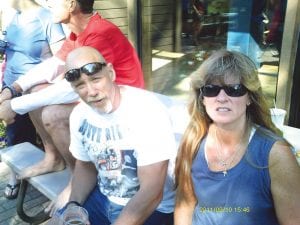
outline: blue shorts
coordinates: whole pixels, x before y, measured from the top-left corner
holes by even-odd
[[[100,192],[98,186],[96,186],[86,201],[83,206],[89,213],[89,218],[91,225],[109,225],[115,221],[119,215],[122,210],[124,206],[118,205],[113,203],[109,201],[107,197]],[[144,225],[173,225],[173,213],[162,213],[158,211],[154,211],[145,222]]]

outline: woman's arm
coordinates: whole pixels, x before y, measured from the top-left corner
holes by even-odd
[[[269,167],[271,179],[271,189],[274,201],[276,213],[279,221],[281,225],[296,225],[300,224],[300,168],[290,148],[285,144],[281,142],[276,142],[272,148],[270,155],[269,163],[270,167]]]
[[[191,225],[192,223],[192,217],[196,202],[195,200],[191,199],[190,201],[184,200],[183,200],[180,202],[177,201],[175,206],[174,217],[174,225]]]

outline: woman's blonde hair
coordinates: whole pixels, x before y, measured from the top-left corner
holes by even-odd
[[[190,121],[184,133],[179,149],[176,162],[175,173],[175,180],[177,192],[177,203],[183,200],[188,201],[194,198],[191,176],[191,169],[193,160],[199,148],[199,144],[208,131],[209,126],[212,122],[206,112],[203,102],[203,97],[201,93],[200,88],[205,85],[216,81],[222,84],[226,84],[226,81],[233,78],[237,80],[247,88],[250,101],[250,104],[246,110],[247,125],[256,124],[271,130],[277,134],[281,133],[272,123],[268,104],[263,94],[258,76],[258,72],[256,67],[249,57],[238,52],[223,50],[218,50],[220,51],[213,52],[211,56],[205,60],[197,70],[193,73],[191,81],[191,99],[188,108],[190,116]]]

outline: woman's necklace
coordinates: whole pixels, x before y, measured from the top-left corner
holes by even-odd
[[[237,145],[233,148],[235,149],[233,155],[232,155],[226,159],[223,158],[221,152],[223,148],[223,146],[221,140],[219,140],[217,133],[217,129],[215,129],[214,136],[215,134],[215,139],[217,143],[218,144],[216,148],[217,150],[217,158],[219,162],[220,165],[222,166],[223,170],[222,172],[225,177],[228,173],[228,169],[231,168],[232,163],[233,163],[241,149],[242,149],[243,138],[241,138],[240,142],[236,144]]]

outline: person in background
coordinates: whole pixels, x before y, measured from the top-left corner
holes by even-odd
[[[192,24],[193,32],[193,41],[196,46],[200,45],[198,39],[203,27],[204,17],[207,13],[207,3],[203,0],[191,0],[191,3],[193,11],[193,26]]]
[[[115,81],[117,74],[112,64],[103,57],[96,49],[86,46],[74,50],[67,56],[65,77],[82,100],[74,109],[70,117],[70,126],[71,136],[70,151],[77,160],[72,180],[71,193],[69,200],[65,208],[73,204],[82,205],[89,212],[89,219],[92,225],[100,224],[131,225],[135,224],[156,225],[173,225],[174,194],[172,178],[172,174],[168,174],[168,168],[169,160],[175,159],[177,149],[171,121],[167,110],[154,93],[125,85],[117,85]],[[155,124],[152,120],[148,118],[155,118]]]
[[[284,25],[285,18],[287,5],[287,0],[270,0],[270,5],[273,9],[274,10],[269,27],[269,32],[266,37],[266,44],[270,45],[274,44],[276,49],[276,51],[272,50],[274,51],[271,52],[273,56],[279,56],[279,55],[281,51],[282,39],[283,35]]]
[[[51,19],[51,15],[50,11],[41,6],[33,0],[9,0],[6,4],[17,11],[5,30],[5,40],[7,44],[5,51],[5,63],[3,77],[2,92],[9,91],[10,85],[18,79],[22,75],[41,62],[50,57],[60,48],[62,43],[65,38],[65,35],[60,24],[54,24]],[[8,147],[23,142],[31,142],[32,144],[36,144],[36,132],[28,114],[15,116],[13,123],[7,125],[6,130],[8,140],[7,141]],[[16,174],[11,170],[9,180],[4,192],[4,196],[9,199],[13,199],[17,197],[20,182],[16,178]]]
[[[292,151],[291,147],[281,135],[280,131],[275,127],[271,120],[270,112],[259,81],[257,69],[252,61],[242,53],[221,50],[214,53],[204,62],[194,74],[191,82],[192,88],[192,99],[189,105],[189,111],[191,119],[182,139],[176,163],[176,188],[175,225],[203,225],[218,224],[227,225],[238,224],[249,225],[262,224],[266,225],[289,224],[293,225],[300,224],[300,188],[300,168]]]

